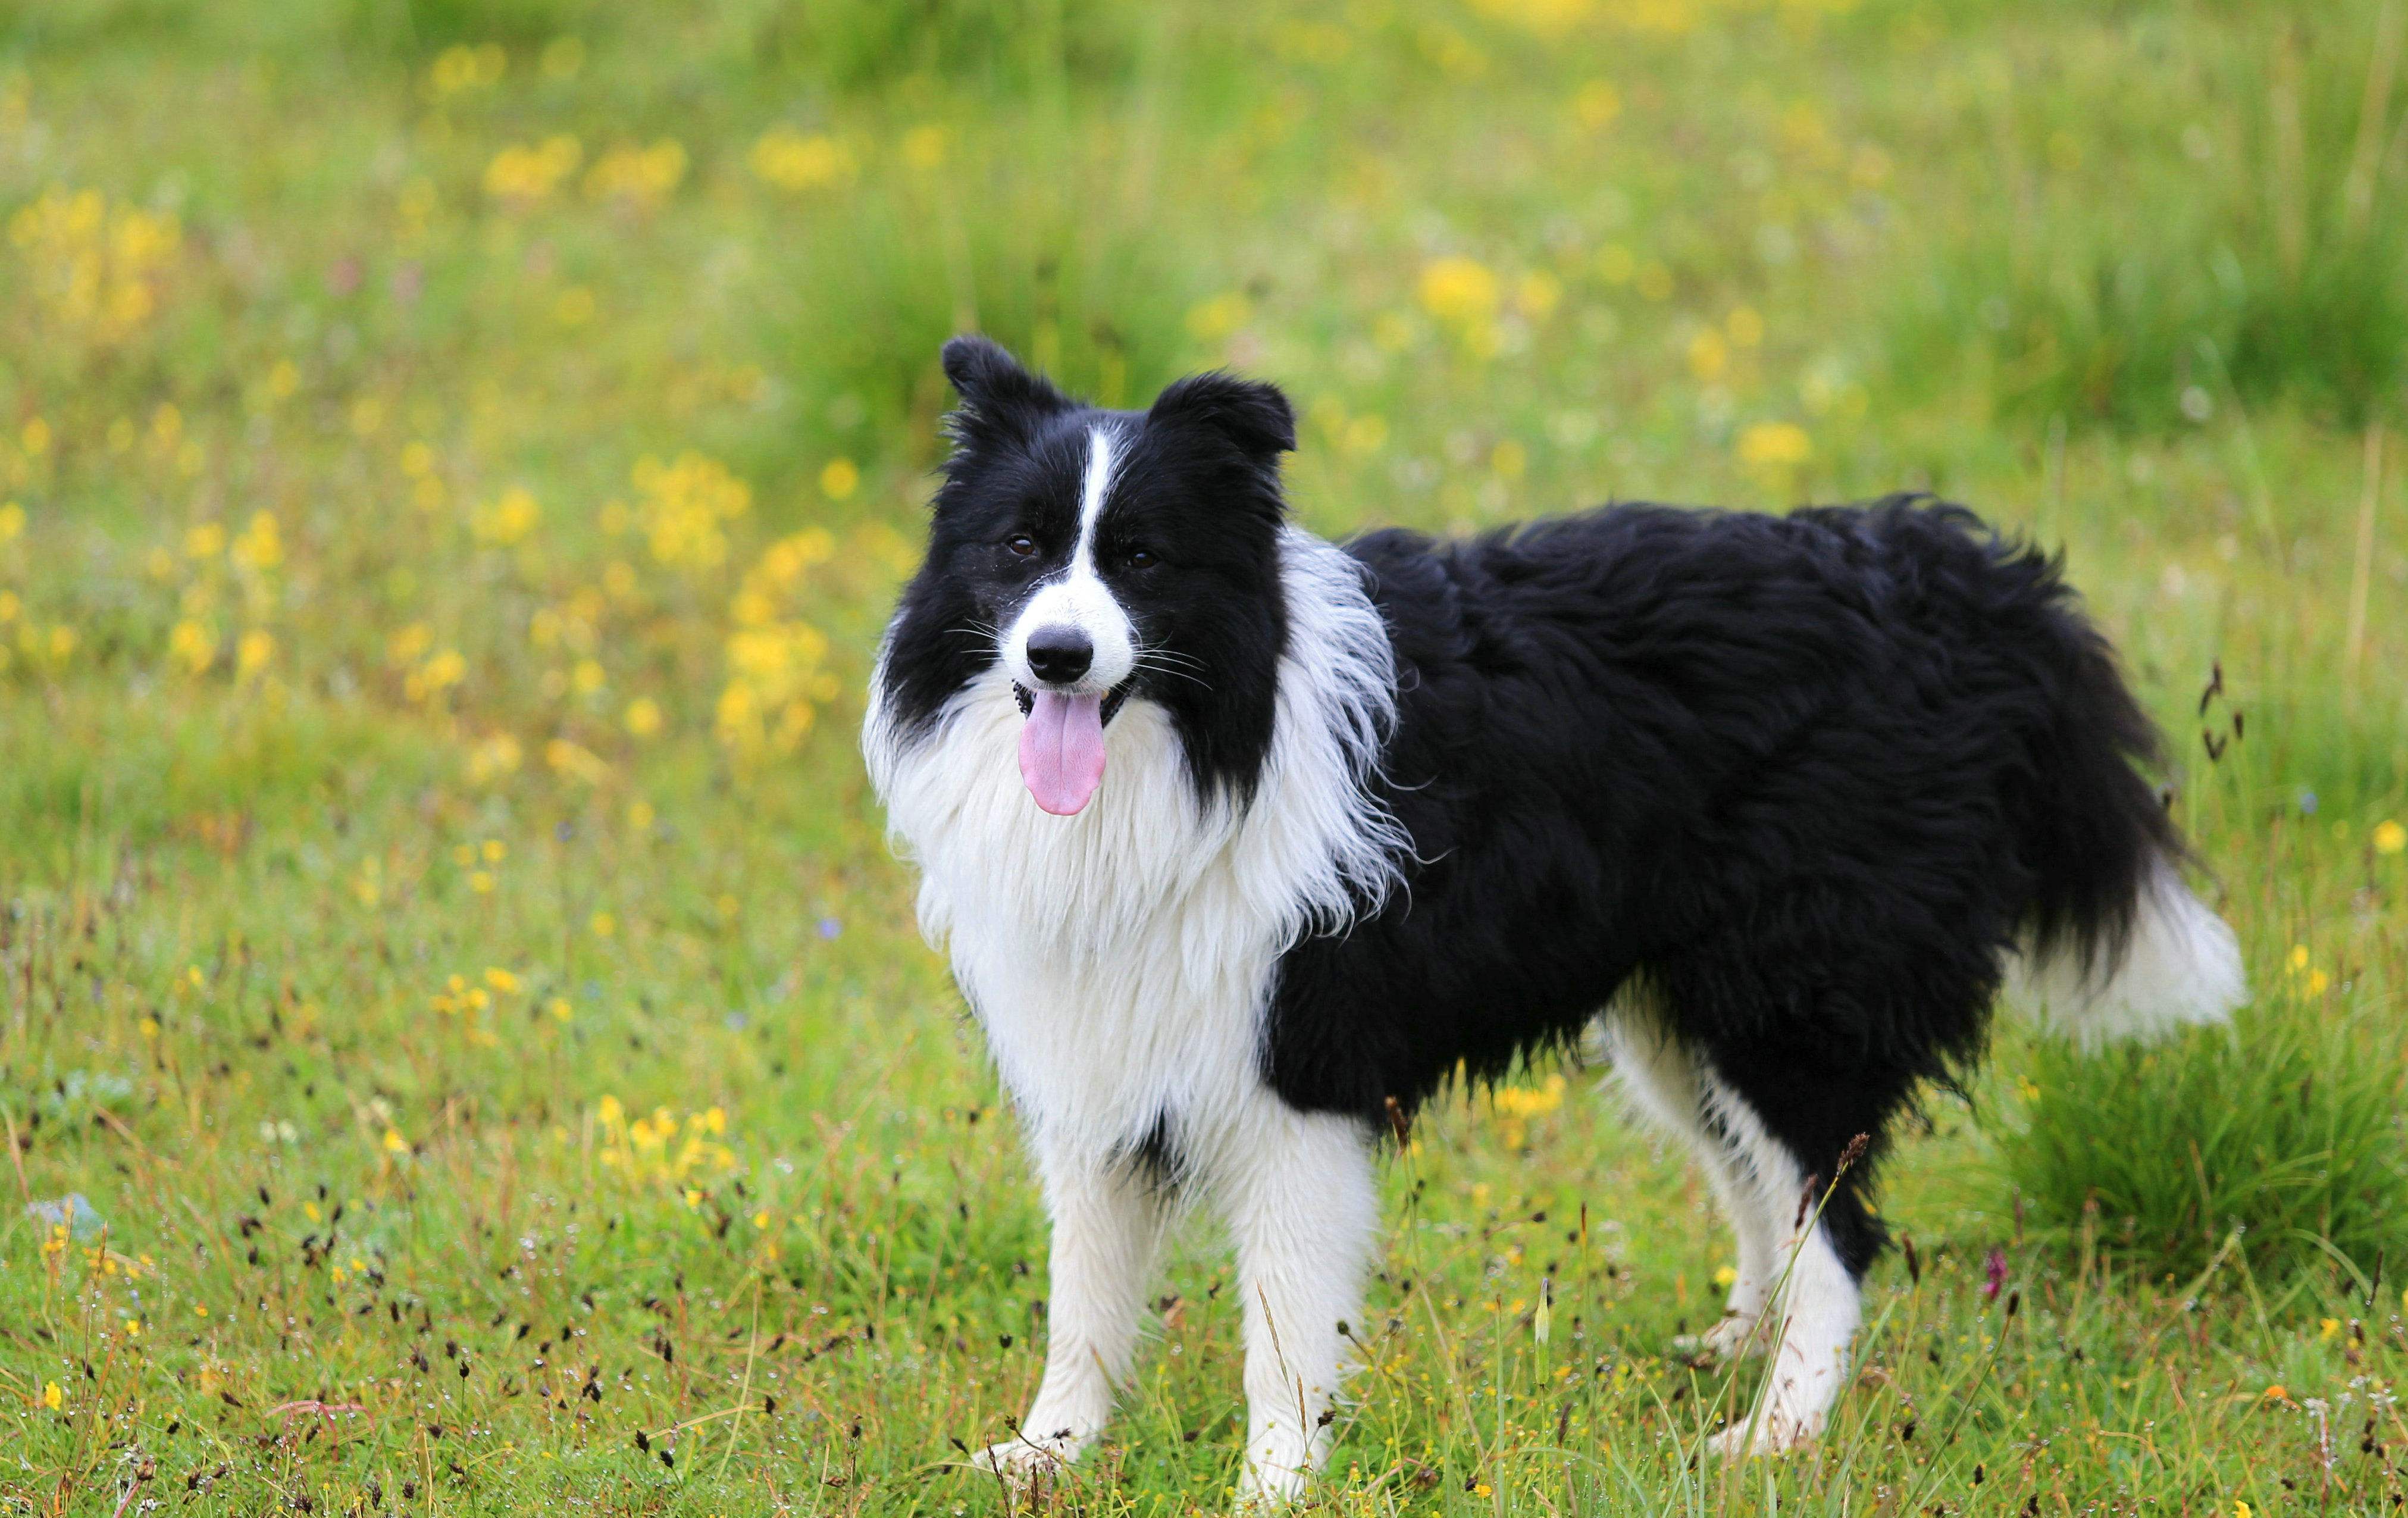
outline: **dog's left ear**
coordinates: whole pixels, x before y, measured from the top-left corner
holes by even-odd
[[[1048,417],[1070,408],[1072,402],[1044,378],[1023,367],[1004,348],[981,335],[965,334],[946,341],[939,360],[962,404],[949,418],[955,436],[965,444],[1027,440]]]
[[[1202,426],[1218,432],[1259,463],[1268,464],[1297,446],[1293,410],[1283,393],[1271,384],[1242,380],[1225,371],[1211,371],[1179,380],[1161,393],[1149,411],[1150,423]]]

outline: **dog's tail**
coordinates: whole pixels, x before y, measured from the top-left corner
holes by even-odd
[[[2032,754],[2031,784],[2017,800],[2019,852],[2033,876],[2032,906],[2007,969],[2007,1002],[2034,1020],[2088,1045],[2157,1036],[2186,1025],[2221,1022],[2248,998],[2243,967],[2234,932],[2184,883],[2188,852],[2157,792],[2136,766],[2162,761],[2159,734],[2127,689],[2107,643],[2074,605],[2049,565],[2044,619],[2051,625],[2048,714]]]

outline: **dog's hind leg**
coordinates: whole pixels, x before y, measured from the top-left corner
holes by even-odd
[[[1207,1160],[1211,1197],[1226,1216],[1236,1242],[1243,1325],[1249,1433],[1241,1497],[1255,1502],[1283,1502],[1297,1497],[1327,1451],[1336,1401],[1349,1356],[1347,1336],[1359,1322],[1362,1282],[1378,1224],[1378,1196],[1370,1134],[1351,1118],[1295,1111],[1265,1095],[1258,1109],[1242,1114]]]
[[[1134,1356],[1145,1292],[1171,1208],[1156,1180],[1123,1157],[1041,1153],[1039,1161],[1052,1224],[1047,1360],[1039,1387],[1015,1436],[982,1452],[979,1464],[1013,1475],[1035,1475],[1077,1456],[1098,1435],[1110,1415],[1116,1388],[1126,1379]]]
[[[1688,1142],[1735,1237],[1736,1267],[1723,1318],[1701,1334],[1683,1336],[1674,1345],[1683,1353],[1716,1358],[1763,1352],[1770,1346],[1757,1325],[1773,1292],[1781,1267],[1779,1204],[1766,1194],[1756,1168],[1714,1121],[1707,1101],[1707,1079],[1696,1055],[1648,1024],[1617,1020],[1606,1024],[1601,1038],[1624,1092],[1649,1120]]]
[[[1714,1438],[1713,1448],[1723,1455],[1775,1454],[1794,1448],[1817,1437],[1847,1377],[1853,1339],[1861,1320],[1860,1267],[1850,1267],[1835,1239],[1829,1208],[1856,1209],[1855,1192],[1842,1188],[1826,1197],[1827,1181],[1809,1174],[1744,1097],[1709,1070],[1701,1075],[1707,1127],[1722,1136],[1758,1229],[1772,1241],[1766,1306],[1770,1319],[1754,1336],[1771,1348],[1771,1362],[1755,1411]]]

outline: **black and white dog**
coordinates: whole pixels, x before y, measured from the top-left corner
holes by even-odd
[[[1867,1183],[1900,1109],[1975,1056],[2000,991],[2086,1038],[2219,1019],[2244,995],[2234,936],[2181,881],[2184,845],[2143,775],[2157,738],[2050,560],[1995,537],[1962,508],[1905,498],[1776,516],[1622,506],[1450,542],[1392,529],[1333,546],[1285,519],[1279,459],[1295,442],[1281,392],[1215,372],[1178,381],[1140,413],[1079,404],[984,339],[959,337],[942,356],[960,398],[924,564],[902,595],[878,662],[863,743],[895,835],[922,872],[921,924],[949,957],[1019,1113],[1053,1219],[1049,1361],[1032,1407],[987,1461],[1021,1472],[1073,1456],[1098,1435],[1132,1359],[1156,1245],[1184,1198],[1205,1201],[1234,1233],[1244,1317],[1248,1494],[1292,1496],[1323,1457],[1377,1222],[1376,1146],[1459,1071],[1486,1079],[1596,1024],[1637,1105],[1692,1143],[1738,1236],[1738,1278],[1708,1349],[1777,1346],[1761,1405],[1719,1439],[1726,1452],[1782,1450],[1816,1434],[1843,1379],[1863,1276],[1883,1242]]]

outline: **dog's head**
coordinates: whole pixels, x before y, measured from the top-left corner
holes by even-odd
[[[886,696],[903,722],[926,721],[966,686],[1000,666],[1023,711],[1019,766],[1037,805],[1062,816],[1082,810],[1103,778],[1106,727],[1132,699],[1161,705],[1179,735],[1199,797],[1224,786],[1250,793],[1268,742],[1285,616],[1280,593],[1281,454],[1294,447],[1293,411],[1277,388],[1213,372],[1173,383],[1144,412],[1098,409],[1068,397],[984,337],[960,337],[945,345],[942,364],[961,400],[949,421],[954,446],[934,505],[927,559],[903,598],[887,655]]]

